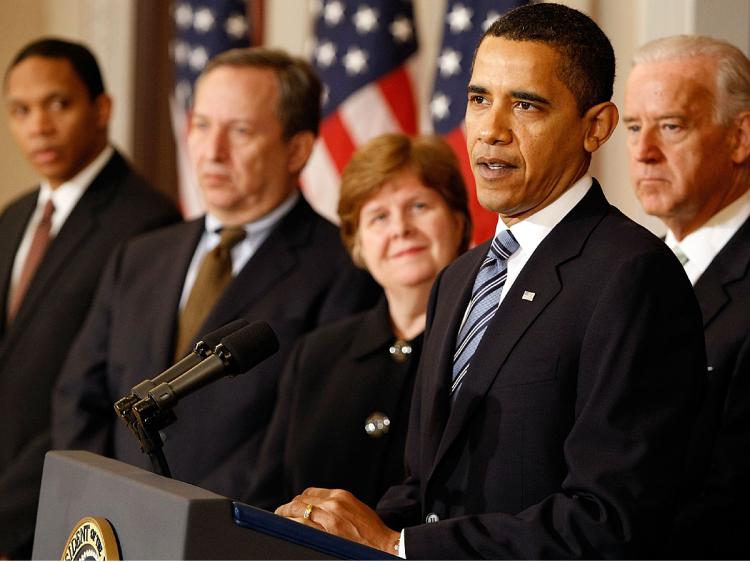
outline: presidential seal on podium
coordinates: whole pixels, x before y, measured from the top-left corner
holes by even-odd
[[[106,519],[99,517],[85,517],[76,524],[67,541],[61,556],[61,560],[71,560],[75,561],[90,560],[99,561],[120,559],[118,544],[114,530],[111,525]]]

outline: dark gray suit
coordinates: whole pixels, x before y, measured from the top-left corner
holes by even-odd
[[[748,219],[722,249],[696,283],[694,288],[702,311],[709,370],[709,385],[697,432],[696,443],[697,455],[705,451],[705,443],[711,444],[707,475],[700,474],[695,488],[691,490],[691,501],[679,517],[674,555],[681,558],[720,559],[750,557],[750,516],[747,509],[750,502],[750,219]],[[692,459],[694,467],[703,468],[700,456]]]
[[[5,329],[6,302],[15,255],[37,201],[38,189],[13,202],[0,216],[0,308],[3,320],[0,324],[0,428],[0,552],[9,553],[28,543],[33,533],[37,498],[44,454],[49,447],[50,399],[52,387],[67,353],[84,320],[106,261],[119,243],[135,234],[179,220],[177,209],[133,171],[119,154],[115,153],[85,192],[48,248],[12,325]]]
[[[178,421],[166,430],[165,453],[174,477],[234,498],[247,490],[261,442],[275,402],[278,375],[284,359],[299,336],[325,322],[345,316],[372,304],[377,297],[377,287],[367,274],[355,268],[341,244],[337,228],[315,213],[301,197],[231,283],[214,307],[198,334],[206,333],[237,318],[269,322],[280,340],[280,351],[243,376],[218,381],[180,402],[176,410]],[[205,225],[202,219],[156,231],[133,240],[110,263],[93,308],[65,366],[55,395],[53,441],[55,448],[84,448],[141,466],[148,464],[133,435],[114,417],[111,404],[144,378],[150,378],[171,365],[178,306],[186,272]]]
[[[543,240],[512,285],[486,331],[453,405],[448,398],[456,334],[489,243],[483,244],[451,264],[435,282],[428,312],[428,327],[415,389],[406,450],[411,477],[385,494],[377,509],[394,530],[405,527],[406,554],[410,558],[447,559],[506,558],[626,558],[653,555],[672,517],[684,466],[690,427],[703,390],[705,358],[699,310],[689,282],[674,256],[658,239],[608,205],[596,182],[587,195]]]

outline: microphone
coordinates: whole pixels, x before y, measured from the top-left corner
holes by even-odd
[[[133,406],[137,402],[147,397],[149,391],[161,384],[170,382],[179,376],[193,368],[213,353],[215,348],[223,338],[235,332],[248,325],[248,321],[244,319],[237,319],[205,335],[195,346],[194,350],[175,364],[152,379],[146,379],[133,387],[128,395],[115,402],[114,408],[118,416],[124,418],[128,417]]]
[[[276,352],[280,348],[276,335],[266,322],[259,322],[244,327],[222,338],[212,354],[189,370],[168,382],[162,382],[149,391],[147,395],[133,406],[133,411],[142,423],[147,422],[155,407],[162,411],[172,409],[179,400],[224,376],[233,376],[247,371]]]

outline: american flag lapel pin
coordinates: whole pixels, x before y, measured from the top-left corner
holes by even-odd
[[[534,297],[535,297],[535,293],[530,291],[524,291],[523,296],[522,294],[522,299],[530,302],[533,301]]]

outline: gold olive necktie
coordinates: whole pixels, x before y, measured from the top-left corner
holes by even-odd
[[[180,359],[185,353],[189,352],[188,346],[196,336],[199,329],[232,278],[232,266],[231,251],[234,246],[246,237],[245,229],[241,227],[226,227],[221,229],[219,244],[205,255],[202,261],[188,299],[179,318],[175,349],[175,359]]]

